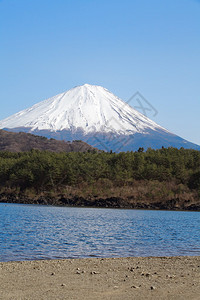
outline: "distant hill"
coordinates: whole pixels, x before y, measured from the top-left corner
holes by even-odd
[[[27,133],[21,132],[17,133],[0,130],[0,151],[21,152],[25,151],[29,151],[33,149],[44,150],[56,152],[84,152],[90,150],[94,150],[94,148],[86,143],[81,141],[76,141],[70,142],[64,141],[60,141],[53,139],[49,139],[45,137],[35,135]]]

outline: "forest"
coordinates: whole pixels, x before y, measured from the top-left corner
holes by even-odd
[[[199,203],[200,199],[200,151],[188,149],[164,148],[157,150],[149,149],[145,152],[143,148],[139,148],[137,152],[125,152],[117,153],[98,152],[94,150],[90,150],[86,152],[54,153],[56,152],[34,150],[23,152],[14,153],[6,151],[0,151],[0,201],[7,199],[5,195],[9,193],[17,195],[25,195],[30,198],[37,198],[43,196],[52,198],[67,198],[82,197],[87,200],[94,201],[94,199],[119,198],[126,202],[135,203],[171,201],[175,199],[175,204],[178,208],[180,201],[180,209],[183,205],[182,202],[192,204]]]

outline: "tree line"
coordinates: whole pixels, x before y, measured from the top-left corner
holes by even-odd
[[[63,153],[58,153],[46,151],[33,150],[26,152],[13,153],[6,151],[0,151],[0,188],[18,189],[21,191],[32,188],[37,193],[44,191],[53,190],[58,191],[67,186],[77,186],[83,183],[94,184],[100,180],[103,182],[111,182],[115,186],[130,185],[136,181],[143,180],[165,182],[173,181],[178,184],[182,184],[187,186],[191,189],[197,190],[200,197],[200,151],[182,148],[178,149],[170,147],[157,150],[148,149],[145,153],[142,148],[135,152],[129,152],[113,153],[89,151],[83,153],[77,152]]]

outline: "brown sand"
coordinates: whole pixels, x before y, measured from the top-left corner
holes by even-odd
[[[113,300],[140,299],[170,299],[168,300],[179,299],[196,300],[200,299],[200,257],[174,257],[150,258],[103,258],[56,260],[16,262],[8,262],[0,263],[0,299],[20,300],[39,299],[72,299],[76,300],[83,299],[108,299]]]

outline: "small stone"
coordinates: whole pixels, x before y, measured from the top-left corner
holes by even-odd
[[[145,276],[148,277],[150,276],[150,273],[146,273]]]
[[[77,268],[77,271],[80,271],[80,268]]]
[[[115,289],[119,288],[119,286],[114,286]]]
[[[97,274],[99,274],[99,272],[93,271],[91,273],[92,275]]]
[[[84,271],[83,269],[82,273],[86,273],[85,269]]]
[[[153,286],[150,287],[151,290],[155,290],[156,288]]]
[[[138,289],[140,287],[138,286],[133,285],[133,286],[130,287],[133,288]]]
[[[56,274],[54,273],[53,271],[51,274],[52,276]]]
[[[77,271],[76,274],[81,274],[81,272],[79,271]]]
[[[67,285],[63,283],[60,285],[63,286],[63,287]]]

